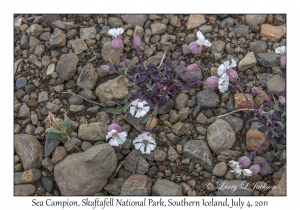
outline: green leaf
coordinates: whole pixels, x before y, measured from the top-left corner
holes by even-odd
[[[124,113],[126,113],[131,103],[132,102],[128,102],[128,103],[124,105],[123,110]]]
[[[286,114],[285,110],[281,115],[281,118],[285,116]]]
[[[141,121],[141,124],[145,124],[146,123],[150,120],[151,116],[150,114],[149,116],[148,116]]]
[[[134,85],[134,88],[138,90],[141,90],[141,87],[137,86],[139,85]]]
[[[156,116],[158,112],[158,106],[155,106],[154,111],[153,109],[152,114]]]
[[[50,64],[47,69],[46,75],[49,75],[54,72],[55,66],[54,64]]]
[[[53,127],[49,127],[51,128],[48,128],[44,131],[47,133],[56,133],[60,134],[62,132],[60,130]]]
[[[277,144],[276,143],[276,148],[281,149],[281,150],[286,148],[286,146],[285,145]]]
[[[274,110],[270,110],[269,113],[270,117],[271,116],[274,114]]]
[[[279,107],[279,101],[276,101],[274,105],[274,108],[279,111],[284,111],[280,108]]]
[[[62,139],[61,134],[50,132],[51,133],[47,133],[46,136],[47,137],[51,139],[61,139],[61,137]]]
[[[152,87],[148,84],[146,84],[146,87],[149,89],[147,90],[152,90]]]
[[[274,153],[274,156],[277,157],[281,152],[281,150],[276,150],[278,151]]]
[[[277,121],[277,122],[280,126],[282,130],[286,127],[285,126],[281,121]]]
[[[107,111],[106,112],[114,114],[119,114],[123,113],[123,110],[114,108],[109,108],[105,110]]]
[[[127,75],[129,68],[127,68],[124,70],[124,74]]]
[[[124,84],[125,86],[130,87],[134,86],[134,84],[130,82]]]
[[[69,133],[71,129],[71,123],[70,118],[67,117],[65,120],[66,130],[67,128],[67,133]]]
[[[269,157],[271,154],[271,152],[268,152],[262,155],[264,158],[265,158]]]
[[[286,150],[283,150],[280,156],[280,160],[282,160],[284,155],[286,152]]]

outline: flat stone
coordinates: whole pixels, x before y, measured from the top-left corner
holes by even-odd
[[[80,39],[86,40],[87,39],[94,39],[96,35],[96,28],[94,27],[91,27],[87,28],[81,28],[80,31]]]
[[[39,39],[43,41],[47,41],[50,40],[51,36],[51,33],[49,32],[45,32],[41,33],[41,35],[39,37]]]
[[[267,50],[267,43],[263,41],[259,40],[258,40],[254,42],[250,42],[250,50],[256,54],[261,53],[265,53]]]
[[[225,47],[225,42],[223,41],[213,41],[211,47],[212,53],[219,53],[223,54]]]
[[[60,20],[62,21],[62,17],[58,14],[45,14],[44,16],[44,20],[47,25],[50,26],[53,21]]]
[[[219,97],[215,92],[214,90],[208,87],[204,90],[196,94],[197,106],[194,111],[193,113],[193,117],[195,117],[201,109],[202,108],[214,108],[218,106],[220,102],[220,98]]]
[[[221,119],[218,119],[210,125],[207,129],[207,140],[209,147],[212,151],[218,155],[222,151],[227,149],[231,149],[236,140],[235,133],[227,122]]]
[[[180,158],[180,156],[172,146],[170,145],[168,148],[168,159],[172,162],[173,162]]]
[[[128,82],[128,79],[124,77],[120,76],[112,80],[110,80],[100,85],[96,88],[95,95],[97,95],[98,98],[100,102],[107,104],[109,106],[114,106],[115,104],[110,102],[113,98],[116,99],[123,99],[126,95],[128,92],[128,88],[123,84]]]
[[[73,96],[73,94],[69,99],[69,104],[72,105],[81,105],[83,103],[83,99],[77,96]]]
[[[107,125],[100,122],[94,122],[96,123],[85,124],[81,124],[79,127],[78,134],[78,138],[85,140],[90,140],[94,141],[105,140],[108,128],[108,126]]]
[[[41,175],[41,171],[39,169],[35,169],[36,168],[32,169],[26,170],[24,172],[20,172],[14,173],[14,184],[25,184],[32,183],[39,179],[40,179]]]
[[[192,159],[194,162],[199,164],[208,171],[211,172],[214,166],[214,163],[213,158],[209,149],[207,145],[207,143],[202,140],[190,140],[185,144],[183,149],[183,153],[186,158],[188,157]]]
[[[38,45],[35,47],[34,54],[41,57],[43,54],[45,50],[45,45]]]
[[[69,39],[73,39],[77,34],[77,30],[75,29],[73,29],[69,31],[66,33],[66,38]]]
[[[214,167],[212,171],[212,174],[216,176],[224,176],[226,174],[227,170],[227,166],[225,162],[220,162],[218,163],[214,166]]]
[[[170,110],[169,114],[170,116],[170,120],[169,118],[170,123],[175,123],[179,120],[180,114],[179,116],[175,110]]]
[[[137,156],[138,152],[137,150],[132,150],[128,155],[126,159],[125,158],[124,169],[130,172],[133,172],[133,168],[136,161]],[[136,170],[136,174],[143,174],[147,173],[149,167],[149,163],[140,155],[138,160]]]
[[[236,27],[230,27],[231,30],[236,34],[238,34],[242,36],[248,36],[249,34],[249,26],[245,25],[240,25]]]
[[[71,137],[71,139],[67,140],[64,145],[65,148],[67,152],[76,151],[78,147],[79,148],[80,147],[82,142],[77,138],[75,137]]]
[[[217,196],[253,196],[254,192],[253,190],[252,190],[248,187],[244,185],[245,181],[243,180],[235,180],[229,181],[225,180],[217,183],[218,189],[216,193]],[[224,187],[221,187],[222,186]]]
[[[36,37],[30,36],[29,39],[29,46],[30,48],[34,48],[40,44],[40,39],[39,41]]]
[[[278,42],[284,35],[285,34],[284,30],[282,26],[273,26],[269,24],[262,24],[261,26],[260,37],[266,37],[268,41],[274,42]]]
[[[53,181],[50,179],[46,177],[42,177],[41,181],[42,181],[43,186],[47,192],[52,192],[53,188]]]
[[[235,117],[231,115],[226,116],[221,118],[228,123],[236,134],[238,132],[242,129],[243,125],[243,120],[240,118]]]
[[[127,178],[124,183],[121,190],[120,196],[148,196],[151,194],[151,190],[152,184],[151,179],[145,175],[141,175],[135,174],[137,175],[133,175]]]
[[[186,71],[185,73],[178,77],[186,83],[189,83],[194,82],[203,78],[202,74],[202,70],[197,66],[196,70],[191,72],[186,70],[188,69],[187,68],[183,66],[179,65],[173,70],[178,74],[176,75],[180,75],[182,73],[180,72]]]
[[[265,14],[257,14],[251,15],[253,14],[247,14],[246,17],[246,23],[249,25],[257,25],[259,26],[265,23],[267,19],[267,16],[269,15]]]
[[[257,60],[262,66],[267,67],[274,67],[278,65],[279,65],[280,61],[280,55],[276,54],[278,53],[273,52],[270,52],[266,53],[261,53],[257,54]]]
[[[16,86],[17,90],[20,89],[25,89],[25,87],[27,84],[27,78],[25,77],[20,77],[22,78],[18,78],[16,81]]]
[[[38,101],[39,103],[46,102],[49,100],[48,93],[47,91],[41,91],[38,95]]]
[[[178,28],[181,26],[181,22],[179,18],[176,16],[172,17],[172,18],[170,22],[171,25]]]
[[[96,96],[94,94],[91,90],[84,90],[80,92],[79,91],[79,95],[89,100],[95,100],[96,98]]]
[[[175,102],[175,109],[179,110],[187,105],[188,101],[188,95],[184,93],[181,93],[176,97]]]
[[[245,94],[245,96],[241,93],[237,93],[234,95],[235,109],[252,108],[254,105],[254,101],[252,95],[248,94]],[[249,102],[247,102],[250,101],[251,104],[249,104]],[[247,99],[245,97],[246,95]],[[248,101],[246,100],[248,99]]]
[[[181,121],[185,121],[189,116],[192,112],[190,109],[191,108],[185,107],[187,108],[181,108],[178,113],[180,117],[179,116],[180,120]]]
[[[115,196],[119,195],[121,192],[122,187],[124,183],[124,179],[122,178],[115,178],[113,179],[112,179],[110,183],[107,184],[104,188],[105,191]]]
[[[162,150],[154,150],[151,154],[154,159],[154,160],[158,161],[162,161],[161,162],[165,160],[167,156],[167,153]]]
[[[50,171],[52,171],[54,167],[54,164],[53,164],[51,159],[48,157],[47,157],[43,159],[41,163],[41,164],[43,167],[44,168]]]
[[[123,14],[125,15],[121,15],[121,18],[125,23],[130,24],[134,27],[137,25],[141,27],[145,26],[144,25],[144,24],[148,18],[148,15],[136,14]]]
[[[30,109],[25,103],[21,106],[20,106],[18,114],[18,118],[20,118],[25,119],[30,117]]]
[[[46,109],[54,113],[55,111],[56,113],[59,109],[59,106],[51,102],[47,102],[46,107]]]
[[[67,81],[71,79],[76,73],[77,64],[79,60],[78,56],[74,54],[65,54],[59,57],[61,58],[59,59],[57,64],[56,69],[57,74],[65,80]]]
[[[83,39],[77,39],[73,41],[72,44],[72,48],[75,54],[77,55],[88,49],[87,45],[86,44]]]
[[[98,79],[98,75],[94,68],[92,64],[88,63],[88,64],[84,66],[81,72],[77,81],[77,86],[81,87],[81,88],[90,90],[93,89]]]
[[[16,152],[19,156],[21,160],[22,165],[25,170],[33,168],[40,168],[42,159],[43,157],[43,148],[39,141],[33,136],[26,134],[15,134],[14,137],[14,147]]]
[[[36,190],[36,187],[32,184],[23,184],[19,185],[14,185],[14,196],[29,196],[33,195]]]
[[[118,28],[123,25],[123,23],[122,19],[121,19],[117,17],[109,17],[108,21],[108,25],[112,28]]]
[[[284,91],[286,86],[286,82],[284,78],[283,78],[279,75],[275,75],[270,79],[269,79],[267,83],[267,87],[269,92],[275,92],[280,93]]]
[[[66,46],[66,34],[61,30],[57,28],[55,29],[54,30],[53,34],[49,40],[50,44],[51,47],[54,48],[62,47]]]
[[[51,27],[54,29],[58,28],[58,29],[62,30],[66,30],[66,26],[65,26],[64,22],[63,22],[60,20],[55,20],[57,21],[53,21],[51,24]]]
[[[104,143],[104,144],[97,145],[92,147],[86,151],[81,153],[77,153],[70,155],[66,156],[62,161],[55,165],[54,171],[54,175],[55,181],[60,191],[61,195],[66,196],[78,196],[82,195],[86,196],[93,195],[97,192],[102,191],[102,190],[106,184],[108,179],[112,174],[115,170],[117,166],[117,158],[113,148],[108,144]]]
[[[238,68],[240,71],[244,71],[256,65],[257,61],[255,57],[255,56],[254,52],[251,52],[247,53],[245,57],[238,63]]]
[[[152,35],[161,34],[165,33],[167,29],[167,26],[165,24],[159,23],[154,23],[152,24],[151,25]]]
[[[106,41],[103,45],[101,52],[101,55],[104,60],[104,61],[112,63],[116,63],[116,62],[120,61],[120,51],[114,48],[113,49],[112,42],[110,41]],[[123,51],[123,48],[120,48],[121,52]]]
[[[53,152],[52,155],[52,162],[55,164],[59,163],[62,160],[67,156],[67,153],[65,148],[61,146],[57,146]]]
[[[192,125],[187,123],[178,122],[172,126],[172,132],[176,134],[177,136],[181,136],[185,134],[192,129],[193,126]]]
[[[27,35],[29,36],[33,36],[37,38],[38,38],[43,31],[43,27],[41,25],[37,24],[32,24],[28,30],[27,28]]]
[[[165,179],[162,180],[158,179],[155,184],[152,188],[152,196],[182,196],[182,187],[179,185],[173,182],[169,181]]]
[[[109,124],[110,123],[110,119],[107,113],[103,111],[103,112],[96,113],[98,114],[96,116],[97,122],[101,122],[105,124]]]
[[[136,25],[134,29],[133,36],[133,37],[138,36],[142,39],[144,35],[144,29],[138,25]]]
[[[187,24],[187,29],[191,29],[196,28],[200,26],[205,23],[206,23],[206,21],[204,15],[189,15],[188,21]]]

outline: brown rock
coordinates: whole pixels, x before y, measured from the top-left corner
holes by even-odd
[[[99,112],[99,114],[98,112],[96,116],[97,122],[101,122],[107,125],[111,122],[110,121],[108,114],[105,112]]]
[[[66,157],[67,153],[65,148],[61,146],[57,146],[52,155],[52,161],[55,165],[56,164]]]
[[[187,23],[187,29],[191,29],[196,28],[200,26],[205,23],[206,23],[206,21],[204,15],[190,15]]]
[[[255,104],[255,105],[259,106],[264,102],[268,100],[268,95],[265,91],[261,90],[261,93],[255,96],[254,100]]]
[[[150,124],[150,127],[151,131],[158,123],[158,119],[155,115],[152,120],[152,122],[150,117],[150,119],[146,124],[145,127],[148,127],[149,125]],[[150,121],[151,121],[151,125],[150,122]]]
[[[285,33],[283,27],[279,26],[273,26],[269,24],[262,24],[261,27],[260,35],[261,37],[265,37],[269,40],[267,41],[276,42],[277,42],[283,37]]]
[[[176,134],[177,136],[181,136],[185,134],[192,129],[192,125],[187,123],[177,122],[174,126],[173,124],[172,131],[172,132]]]
[[[136,161],[137,156],[138,152],[137,150],[133,150],[127,157],[124,164],[124,169],[128,171],[133,172],[133,168]],[[149,164],[140,154],[138,161],[136,169],[136,174],[144,174],[148,171],[149,165]]]
[[[84,66],[81,72],[77,81],[77,86],[78,86],[86,90],[90,90],[93,89],[97,81],[98,77],[98,75],[94,68],[92,64],[89,63],[85,66]]]
[[[132,14],[123,14],[125,15],[121,15],[121,19],[126,23],[131,24],[134,28],[137,24],[138,25],[141,27],[145,26],[144,25],[144,24],[148,18],[148,16],[146,15],[136,14],[130,15]]]
[[[161,34],[165,33],[167,29],[167,26],[164,24],[158,23],[154,23],[152,24],[151,25],[152,35]]]
[[[32,98],[26,101],[26,102],[29,107],[34,108],[38,107],[38,101],[37,103],[36,99]]]
[[[246,14],[246,23],[249,25],[256,25],[260,26],[260,25],[265,23],[267,19],[267,16],[269,15],[262,14],[258,14],[252,15],[248,14],[247,16]]]
[[[248,94],[245,94],[245,96],[249,99],[247,100],[242,93],[238,93],[234,95],[235,109],[250,108],[252,108],[254,104],[254,101],[252,95]],[[249,104],[248,100],[249,100],[251,104]],[[247,112],[246,110],[245,112]]]
[[[257,155],[261,155],[265,153],[269,150],[270,144],[270,142],[265,140],[267,140],[267,139],[264,133],[260,132],[261,131],[249,130],[246,134],[246,147],[249,152],[255,151],[261,144],[265,142],[265,144],[257,151]]]
[[[282,177],[280,181],[276,186],[276,187],[271,190],[268,194],[268,196],[286,196],[286,172],[284,172]]]
[[[66,34],[61,30],[57,28],[56,29],[55,27],[54,32],[49,41],[50,42],[50,46],[55,48],[58,47],[62,47],[66,46]]]
[[[102,49],[101,54],[103,58],[106,62],[114,63],[120,61],[120,51],[115,49],[114,47],[113,49],[112,42],[110,41],[108,41],[104,43]],[[123,51],[123,48],[120,48],[121,52]]]
[[[20,28],[21,31],[23,32],[27,30],[29,26],[27,24],[23,24]]]
[[[30,184],[24,184],[20,185],[14,185],[14,195],[17,196],[28,196],[33,195],[36,190],[36,187],[34,185]]]
[[[238,68],[240,71],[244,71],[256,65],[257,61],[255,57],[255,56],[254,52],[251,52],[247,53],[245,57],[238,63]]]
[[[82,124],[79,126],[78,135],[79,138],[85,140],[93,140],[91,141],[105,140],[107,132],[108,126],[105,124],[101,122],[95,122],[97,123],[83,124]]]
[[[151,194],[151,190],[152,184],[151,179],[149,178],[145,175],[132,175],[124,182],[120,195],[121,196],[148,196]]]
[[[86,44],[83,39],[76,39],[78,40],[74,40],[72,43],[72,48],[75,54],[77,54],[77,55],[88,49]]]

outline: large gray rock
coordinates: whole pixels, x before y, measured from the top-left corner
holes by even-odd
[[[74,54],[65,54],[61,56],[57,64],[56,69],[57,74],[65,80],[67,81],[71,79],[76,73],[76,70],[77,64],[79,60],[78,56]]]
[[[90,27],[88,28],[84,28],[80,29],[80,38],[84,40],[89,39],[94,39],[96,36],[96,28],[94,27]]]
[[[79,126],[78,135],[79,138],[85,140],[90,140],[94,141],[101,140],[105,140],[108,128],[108,125],[105,124],[100,122],[96,122],[94,123],[86,124],[82,124]]]
[[[154,186],[152,188],[152,195],[155,196],[182,196],[182,187],[179,185],[173,182],[169,181],[165,179],[162,180],[158,179]]]
[[[189,140],[184,146],[183,153],[185,157],[187,157],[191,158],[194,162],[199,164],[208,171],[211,172],[214,166],[214,163],[213,158],[209,149],[207,145],[207,143],[202,140]]]
[[[14,195],[17,196],[28,196],[33,195],[36,190],[36,187],[32,184],[22,184],[20,185],[14,185]]]
[[[197,102],[197,106],[194,111],[193,116],[194,117],[197,115],[201,108],[213,108],[217,107],[220,101],[220,100],[219,96],[215,93],[216,92],[209,87],[202,91],[197,93],[196,98]]]
[[[125,15],[121,15],[121,18],[125,23],[130,24],[134,27],[137,25],[141,27],[145,26],[144,25],[144,24],[148,18],[148,16],[147,15],[137,14],[132,14],[134,15],[128,14],[123,14]]]
[[[55,166],[54,171],[54,177],[57,185],[60,191],[62,196],[72,196],[85,195],[83,196],[93,195],[97,192],[101,191],[106,184],[108,179],[112,174],[115,170],[117,165],[117,158],[114,149],[110,145],[105,143],[106,144],[102,144],[94,146],[82,153],[78,153],[67,156],[60,162]]]
[[[92,64],[89,63],[85,66],[84,66],[81,72],[77,81],[77,86],[81,87],[81,88],[90,90],[93,89],[97,81],[98,77],[98,75],[94,68]]]
[[[235,133],[229,124],[225,121],[221,119],[218,119],[210,125],[207,129],[207,140],[209,147],[212,151],[218,155],[222,151],[227,149],[231,149],[236,140]]]
[[[122,187],[121,191],[120,196],[148,196],[151,194],[151,190],[152,184],[151,179],[145,175],[140,175],[136,174],[138,175],[133,175],[127,178]]]
[[[128,79],[124,77],[120,76],[112,80],[110,80],[100,85],[96,88],[95,94],[98,98],[100,102],[107,104],[109,106],[113,106],[116,104],[114,103],[108,102],[112,100],[113,99],[123,99],[126,95],[128,93],[128,89],[124,84],[128,82]]]
[[[276,54],[278,53],[272,52],[268,52],[266,53],[258,53],[256,57],[257,60],[262,66],[267,67],[274,67],[278,65],[280,61],[280,55]]]
[[[138,152],[137,150],[132,150],[132,151],[127,157],[124,164],[124,169],[130,172],[133,172],[133,169],[137,158]],[[139,157],[136,168],[136,174],[140,174],[144,175],[148,170],[149,166],[149,164],[140,154]]]
[[[41,162],[43,158],[43,148],[39,141],[33,136],[26,134],[15,134],[14,137],[14,148],[19,157],[20,157],[22,165],[25,170],[35,168],[40,168],[41,166]]]
[[[182,79],[185,83],[189,83],[194,82],[198,80],[203,78],[202,73],[202,71],[198,66],[196,70],[191,72],[186,70],[188,69],[187,68],[183,66],[179,65],[173,70],[179,75],[182,73],[180,72],[187,71],[178,78]]]
[[[250,189],[250,188],[246,186],[247,184],[248,183],[243,180],[234,180],[230,181],[224,180],[226,181],[220,181],[216,183],[218,191],[216,193],[217,196],[252,196],[254,193],[254,191]]]

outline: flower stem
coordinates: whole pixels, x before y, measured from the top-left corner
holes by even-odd
[[[103,107],[106,107],[106,104],[100,103],[95,102],[87,99],[81,96],[74,93],[66,92],[60,92],[58,93],[66,94],[70,94],[81,98],[91,103],[93,103]]]
[[[242,108],[242,109],[235,110],[231,112],[227,113],[223,115],[221,115],[215,118],[219,118],[235,113],[235,112],[244,111],[254,111],[255,109],[246,108]]]

